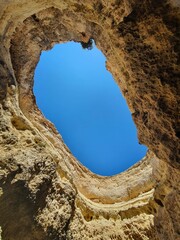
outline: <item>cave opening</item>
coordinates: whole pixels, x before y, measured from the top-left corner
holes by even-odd
[[[93,44],[93,48],[85,49],[80,43],[70,42],[60,44],[56,44],[51,50],[42,52],[39,63],[37,65],[35,72],[33,89],[37,105],[45,117],[51,121],[55,126],[73,155],[86,167],[91,171],[102,176],[111,176],[126,170],[145,156],[147,149],[146,147],[138,143],[136,127],[132,119],[131,114],[118,86],[110,73],[106,69],[105,65],[106,59],[102,52]]]

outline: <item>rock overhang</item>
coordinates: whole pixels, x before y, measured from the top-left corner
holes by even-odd
[[[141,4],[136,1],[113,1],[108,3],[104,1],[81,2],[71,1],[65,3],[56,1],[52,2],[38,1],[23,2],[19,4],[14,1],[4,6],[4,10],[1,24],[3,37],[1,41],[3,45],[1,58],[2,78],[1,84],[2,90],[1,98],[4,102],[5,95],[14,107],[13,115],[11,122],[16,131],[31,131],[34,127],[40,136],[34,138],[39,150],[45,146],[52,153],[56,166],[57,172],[63,182],[69,182],[71,189],[75,188],[79,195],[76,200],[76,209],[80,209],[83,216],[88,221],[101,216],[107,220],[110,218],[115,219],[120,215],[120,219],[132,218],[143,213],[149,216],[157,214],[159,210],[157,206],[164,206],[165,199],[171,190],[163,185],[167,181],[173,182],[173,180],[168,180],[170,172],[178,168],[177,107],[178,95],[177,66],[177,43],[178,39],[176,35],[177,23],[177,8],[171,6],[170,2],[158,4],[146,1]],[[107,68],[110,70],[126,98],[133,117],[138,129],[139,138],[142,143],[147,145],[151,151],[147,155],[145,159],[123,174],[110,178],[102,178],[91,173],[77,162],[69,152],[53,125],[42,116],[36,105],[32,90],[34,70],[42,50],[50,49],[57,42],[73,41],[86,42],[92,37],[97,45],[107,58]],[[40,221],[44,218],[43,212],[36,218],[46,230],[47,226]],[[47,225],[55,226],[51,220],[47,220]],[[15,6],[16,11],[9,15]],[[37,182],[29,185],[30,189]],[[6,85],[9,91],[5,94]],[[164,186],[157,187],[159,182]],[[16,85],[17,91],[11,85]],[[71,193],[71,200],[75,193]],[[67,210],[72,209],[70,204]],[[117,206],[111,205],[119,202]],[[168,12],[163,9],[168,8]],[[174,174],[178,176],[176,170]],[[28,144],[27,149],[31,148]]]

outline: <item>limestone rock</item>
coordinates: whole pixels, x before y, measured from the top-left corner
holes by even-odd
[[[0,228],[0,235],[3,240],[50,240],[63,239],[108,240],[112,239],[127,240],[166,240],[180,239],[180,224],[179,205],[180,201],[179,144],[179,124],[178,120],[179,104],[179,37],[178,33],[180,20],[179,1],[175,0],[164,1],[144,0],[140,1],[134,0],[69,0],[65,1],[53,0],[33,0],[27,1],[12,0],[6,1],[0,0]],[[52,48],[54,44],[72,40],[78,42],[88,42],[90,38],[94,39],[98,48],[102,51],[107,58],[107,68],[113,75],[125,97],[138,130],[139,141],[147,146],[149,150],[145,158],[126,171],[113,177],[103,177],[93,174],[76,160],[66,146],[53,124],[48,121],[37,108],[35,98],[32,91],[34,71],[39,59],[41,51]]]

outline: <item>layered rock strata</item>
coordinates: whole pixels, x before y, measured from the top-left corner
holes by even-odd
[[[16,0],[0,1],[0,176],[0,232],[3,240],[34,240],[79,239],[108,240],[112,239],[159,240],[180,239],[179,192],[179,130],[178,126],[179,90],[179,2],[174,0],[164,1],[145,0],[141,1],[133,0],[82,0],[53,1],[39,0],[22,1]],[[140,162],[121,174],[111,177],[102,177],[92,173],[78,162],[72,155],[53,125],[42,115],[38,108],[32,91],[34,71],[39,59],[41,51],[52,48],[54,44],[68,41],[87,42],[90,38],[94,39],[98,48],[102,51],[107,58],[107,68],[113,75],[126,99],[138,130],[139,141],[148,146],[149,150],[146,156]]]

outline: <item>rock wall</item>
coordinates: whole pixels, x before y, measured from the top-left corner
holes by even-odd
[[[79,0],[55,1],[37,0],[13,0],[6,1],[0,0],[0,176],[0,216],[1,236],[3,240],[54,240],[59,239],[76,240],[80,239],[107,240],[113,239],[126,240],[163,240],[180,239],[179,192],[179,130],[178,126],[179,96],[179,21],[179,1],[131,0]],[[125,97],[138,130],[139,141],[147,146],[149,150],[145,158],[126,171],[113,177],[102,177],[92,173],[78,162],[72,155],[53,125],[38,110],[33,92],[33,77],[35,68],[42,50],[50,49],[56,43],[68,41],[87,42],[90,38],[94,39],[98,48],[102,51],[107,58],[107,68],[113,75]]]

